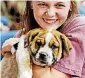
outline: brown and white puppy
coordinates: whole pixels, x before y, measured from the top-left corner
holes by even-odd
[[[13,55],[16,50],[16,58],[13,58],[15,57],[11,55],[8,59],[7,57],[2,59],[3,63],[2,61],[2,78],[31,78],[32,76],[32,70],[30,60],[30,55],[32,59],[35,64],[43,66],[50,66],[57,62],[58,61],[63,57],[69,55],[70,50],[71,48],[71,44],[67,37],[59,32],[55,30],[50,30],[38,28],[36,29],[31,30],[24,36],[19,37],[21,38],[15,38],[17,39],[12,41],[11,39],[11,43],[14,44],[12,48],[12,51]],[[7,43],[10,43],[10,39],[9,41],[4,45],[7,45]],[[15,71],[14,73],[12,72]],[[4,61],[5,60],[7,61]]]
[[[38,65],[44,66],[48,65],[46,66],[50,66],[58,61],[65,56],[69,55],[70,50],[71,48],[71,44],[68,38],[64,35],[58,31],[54,30],[40,29],[33,29],[35,30],[31,30],[33,31],[28,33],[30,37],[29,37],[27,41],[30,41],[28,42],[29,44],[29,48],[32,54],[31,53],[33,61],[33,62]]]

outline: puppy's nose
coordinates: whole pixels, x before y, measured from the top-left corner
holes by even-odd
[[[47,54],[43,52],[41,54],[40,52],[40,57],[39,58],[43,60],[45,60],[47,56]]]

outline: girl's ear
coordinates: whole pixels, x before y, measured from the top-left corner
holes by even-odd
[[[72,11],[72,1],[70,4],[70,9],[68,10]]]

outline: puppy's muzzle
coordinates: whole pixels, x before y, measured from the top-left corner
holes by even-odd
[[[47,64],[46,63],[46,59],[48,58],[48,54],[44,52],[42,52],[39,54],[39,58],[40,62]]]

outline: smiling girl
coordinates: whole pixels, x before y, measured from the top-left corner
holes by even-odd
[[[33,78],[48,78],[46,77],[51,78],[85,78],[85,36],[84,38],[85,34],[85,16],[83,16],[79,14],[78,13],[77,3],[76,0],[59,0],[53,1],[49,0],[37,1],[30,0],[32,1],[27,1],[26,4],[26,8],[24,17],[24,21],[23,21],[25,25],[26,32],[27,32],[32,29],[37,28],[52,28],[57,30],[64,34],[68,37],[72,44],[72,49],[70,53],[69,57],[66,57],[62,59],[56,64],[52,67],[48,67],[44,68],[36,65],[33,65]],[[11,47],[9,44],[8,46],[3,48],[2,50],[2,54],[5,55],[5,53],[9,51],[10,52]],[[20,32],[15,36],[18,37],[20,36]]]

